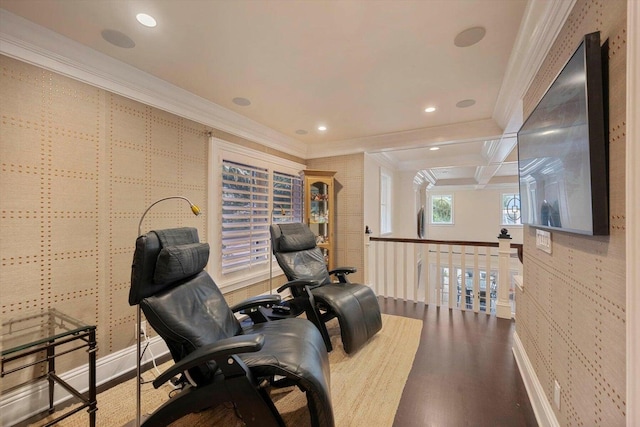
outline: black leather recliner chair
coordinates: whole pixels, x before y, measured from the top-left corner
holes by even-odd
[[[130,305],[139,304],[150,325],[165,341],[176,364],[152,382],[156,388],[174,376],[184,373],[192,384],[160,407],[144,421],[144,426],[165,426],[187,414],[216,406],[224,402],[231,402],[247,426],[284,426],[283,420],[269,396],[268,387],[282,385],[295,385],[305,392],[312,425],[316,427],[333,427],[334,423],[330,394],[330,375],[327,351],[320,333],[313,324],[304,319],[294,318],[242,326],[233,312],[261,305],[278,303],[281,298],[277,295],[260,296],[230,308],[219,289],[204,269],[209,257],[209,244],[199,242],[196,228],[178,228],[150,232],[137,238],[134,257],[129,301]]]
[[[329,352],[332,348],[325,323],[335,317],[338,318],[343,346],[346,353],[354,353],[382,328],[382,323],[379,305],[375,293],[367,286],[348,282],[347,275],[356,271],[353,267],[338,268],[328,271],[320,248],[317,247],[314,233],[303,223],[285,223],[271,225],[272,249],[281,268],[290,282],[281,287],[277,292],[281,292],[286,288],[290,288],[294,297],[304,296],[306,289],[310,289],[314,302],[320,314],[320,322],[312,320],[321,332]],[[331,275],[338,279],[337,283],[332,282]]]

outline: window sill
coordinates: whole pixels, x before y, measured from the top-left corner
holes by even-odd
[[[242,275],[235,275],[231,277],[216,277],[212,276],[219,289],[224,293],[228,293],[252,286],[261,282],[268,281],[270,277],[268,269],[267,271],[259,271]],[[284,274],[280,267],[274,264],[272,275],[272,279]]]

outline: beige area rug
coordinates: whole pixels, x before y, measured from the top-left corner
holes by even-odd
[[[349,356],[343,350],[336,320],[328,324],[334,350],[330,353],[332,402],[336,427],[357,426],[391,426],[419,344],[423,321],[383,314],[383,329],[356,353]],[[101,427],[122,426],[135,419],[135,380],[131,379],[98,395],[97,425]],[[272,390],[271,395],[287,426],[301,426],[310,425],[305,395],[294,387]],[[227,427],[244,426],[231,408],[218,407],[201,413],[189,415],[173,423],[174,427],[192,427],[218,425]],[[150,413],[168,399],[172,389],[167,384],[156,390],[149,383],[142,386],[142,414]],[[87,426],[88,414],[83,410],[58,424],[64,427]],[[143,377],[147,382],[156,376],[156,372],[152,370],[144,373]],[[33,426],[44,425],[50,418],[45,418]],[[171,364],[169,363],[159,367],[161,371]]]

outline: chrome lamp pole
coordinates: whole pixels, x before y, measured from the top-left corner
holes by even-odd
[[[136,314],[137,330],[136,343],[137,347],[136,356],[137,360],[136,367],[136,415],[135,426],[140,427],[141,423],[141,344],[140,330],[141,320],[141,311],[140,304],[138,304]],[[138,237],[141,236],[141,229],[144,218],[151,208],[160,202],[173,199],[181,199],[186,201],[190,206],[192,213],[197,216],[201,214],[201,209],[184,196],[168,196],[160,199],[154,202],[145,210],[140,219],[138,226]]]
[[[270,241],[269,258],[269,288],[270,286],[269,294],[273,293],[272,279],[273,275],[273,251],[274,251],[272,238],[270,229],[273,224],[273,214],[276,209],[270,209],[269,230],[270,235],[269,239]],[[280,212],[282,216],[285,216],[285,209],[280,206]]]

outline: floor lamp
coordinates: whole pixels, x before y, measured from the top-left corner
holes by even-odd
[[[140,335],[141,317],[141,309],[138,303],[136,317],[137,329],[136,340],[137,350],[136,355],[137,359],[136,368],[136,412],[135,427],[139,427],[141,423],[141,339]],[[140,219],[138,226],[138,237],[142,234],[141,229],[144,218],[151,208],[162,201],[174,199],[181,199],[189,203],[192,213],[197,216],[201,214],[200,208],[185,197],[179,196],[170,196],[168,197],[162,198],[154,202],[145,210]]]
[[[269,260],[269,288],[270,286],[269,294],[273,293],[272,279],[273,275],[273,254],[274,250],[273,245],[273,238],[271,234],[271,230],[269,230],[270,234],[270,250],[269,255],[270,253]],[[273,214],[276,209],[271,209],[270,214],[269,229],[273,224]],[[284,208],[280,207],[280,212],[282,216],[285,216],[285,212]]]

